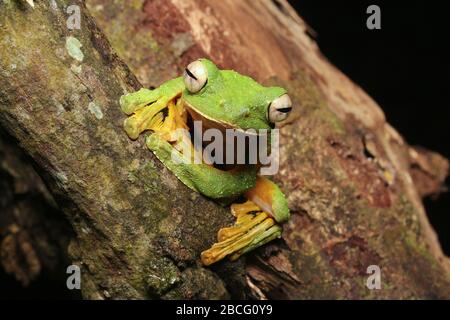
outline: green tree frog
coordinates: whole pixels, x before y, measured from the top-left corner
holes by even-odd
[[[192,140],[180,139],[179,131],[188,132],[193,121],[201,121],[206,128],[229,129],[236,130],[261,129],[272,130],[275,123],[285,120],[292,108],[292,103],[284,88],[276,87],[264,87],[251,78],[240,74],[232,70],[219,70],[215,64],[207,59],[199,59],[189,64],[185,69],[183,76],[170,80],[153,90],[143,88],[136,92],[123,95],[120,99],[121,111],[130,116],[124,120],[125,131],[131,139],[137,139],[141,133],[148,130],[153,132],[146,137],[146,144],[162,163],[190,188],[212,199],[235,199],[239,196],[243,196],[247,202],[231,204],[231,212],[236,218],[236,225],[218,230],[218,241],[209,249],[200,253],[203,265],[210,265],[228,256],[232,260],[268,242],[281,236],[282,228],[280,224],[288,220],[290,215],[286,199],[278,186],[268,179],[258,174],[260,164],[244,164],[232,166],[220,166],[209,163],[197,163],[190,161],[174,161],[174,154],[183,160],[193,156],[184,152],[187,143],[193,148]]]

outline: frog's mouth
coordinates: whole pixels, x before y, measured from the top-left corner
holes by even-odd
[[[204,137],[204,134],[210,129],[215,129],[220,131],[222,138],[221,154],[223,154],[224,163],[214,163],[214,166],[218,168],[227,170],[251,163],[250,159],[251,159],[250,154],[253,152],[258,152],[259,143],[258,139],[263,139],[268,137],[259,135],[257,131],[246,131],[236,127],[226,122],[214,119],[213,119],[202,113],[184,101],[184,106],[187,113],[186,122],[193,144],[194,142],[194,137]],[[216,143],[216,146],[220,148],[219,144],[214,140],[202,141],[202,147],[205,148],[212,143]],[[201,123],[201,132],[197,132],[198,128],[194,125],[196,121]],[[226,163],[225,159],[232,160],[231,163]],[[243,152],[243,156],[239,156],[239,152]],[[231,152],[232,153],[231,157],[226,154]],[[233,134],[228,134],[228,130]],[[253,164],[260,164],[259,163],[252,163]],[[256,146],[252,144],[253,142]],[[213,154],[214,159],[215,154]]]
[[[240,131],[244,131],[229,123],[208,117],[208,116],[198,110],[187,102],[183,101],[184,106],[188,113],[191,121],[198,121],[202,122],[202,126],[205,130],[213,128],[213,129],[217,129],[224,132],[228,129]]]

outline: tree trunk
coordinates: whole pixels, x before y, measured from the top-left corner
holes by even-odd
[[[118,2],[87,0],[90,14],[82,1],[35,1],[34,9],[24,1],[1,2],[0,25],[1,60],[0,65],[0,124],[30,158],[52,195],[44,198],[48,204],[54,199],[74,231],[56,239],[64,246],[66,237],[72,239],[68,249],[71,260],[81,267],[83,298],[262,298],[281,299],[340,298],[450,298],[449,262],[443,255],[435,235],[428,222],[421,201],[421,196],[439,191],[448,169],[447,161],[435,153],[409,147],[396,131],[387,124],[382,111],[370,97],[324,59],[308,34],[308,27],[285,1],[142,0]],[[122,128],[124,117],[118,105],[119,96],[142,86],[155,86],[178,75],[187,63],[202,56],[210,58],[222,68],[232,68],[265,84],[276,84],[287,88],[295,106],[291,120],[281,130],[280,172],[275,178],[288,198],[293,217],[284,227],[283,237],[234,262],[224,261],[206,269],[199,262],[199,253],[215,242],[217,229],[233,222],[230,212],[184,186],[146,148],[142,138],[134,142],[128,139]],[[5,267],[18,260],[8,252],[28,252],[20,246],[11,251],[4,241],[14,232],[0,232],[2,262]],[[367,267],[374,264],[381,268],[382,290],[370,290],[366,287]],[[81,29],[67,29],[67,6],[76,4],[81,7]],[[12,267],[5,269],[15,274],[37,272],[35,268]],[[38,248],[38,236],[28,241],[28,247]],[[42,223],[43,212],[36,211],[37,218],[34,225]],[[0,226],[4,230],[15,222],[6,222]],[[36,254],[34,260],[39,261],[46,254]],[[54,228],[63,228],[64,222],[57,222]]]

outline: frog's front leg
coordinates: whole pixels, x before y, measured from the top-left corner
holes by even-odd
[[[254,166],[246,166],[241,169],[230,170],[228,171],[218,169],[205,163],[193,163],[191,158],[181,152],[158,134],[153,134],[148,136],[146,141],[147,145],[164,165],[168,168],[185,184],[192,189],[208,197],[215,199],[231,198],[238,196],[255,185],[256,181],[257,168]]]
[[[131,116],[124,120],[124,128],[128,135],[132,139],[137,139],[140,133],[146,130],[160,131],[166,129],[162,131],[172,131],[174,125],[182,126],[181,121],[175,122],[170,119],[165,118],[162,111],[172,105],[175,109],[176,98],[180,96],[184,87],[182,78],[176,78],[166,82],[159,87],[153,90],[143,88],[136,92],[125,95],[120,98],[120,105],[123,112]],[[178,110],[177,114],[182,115],[184,110]],[[164,122],[166,124],[164,129],[163,127]]]
[[[289,211],[286,199],[278,186],[266,178],[258,177],[254,187],[245,192],[245,197],[249,200],[242,204],[233,204],[231,207],[232,214],[237,218],[235,225],[231,227],[220,229],[218,233],[218,243],[216,243],[208,250],[202,252],[201,257],[203,264],[209,265],[229,256],[231,260],[235,260],[243,254],[252,250],[272,240],[280,237],[282,232],[281,224],[289,219]]]

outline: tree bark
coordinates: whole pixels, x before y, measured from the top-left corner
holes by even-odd
[[[82,267],[82,293],[85,298],[189,298],[262,298],[281,299],[336,298],[450,298],[449,265],[427,220],[420,196],[439,192],[448,170],[448,162],[436,153],[410,147],[386,121],[382,111],[370,97],[324,59],[308,32],[308,27],[285,1],[247,1],[141,0],[117,2],[88,0],[89,14],[83,1],[37,2],[34,9],[19,0],[0,3],[0,28],[1,57],[0,68],[0,124],[30,158],[73,230],[69,252],[72,262]],[[142,138],[134,142],[128,139],[122,128],[124,117],[118,105],[119,96],[142,86],[155,86],[178,75],[187,63],[202,56],[210,58],[222,68],[232,68],[265,84],[276,84],[287,88],[295,104],[294,114],[281,130],[280,172],[275,178],[288,197],[292,218],[284,227],[283,239],[265,246],[234,262],[224,261],[207,269],[199,264],[199,253],[214,243],[217,230],[233,221],[229,211],[185,187],[146,149]],[[382,290],[369,290],[366,286],[369,265],[379,265],[382,273]],[[81,6],[81,29],[69,30],[66,25],[68,5]]]

